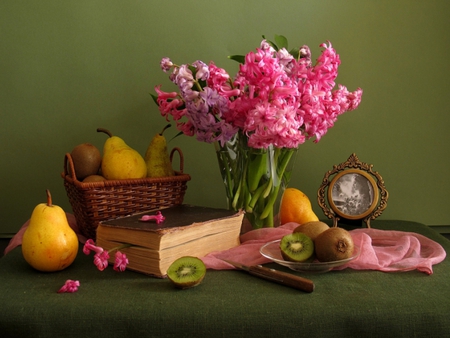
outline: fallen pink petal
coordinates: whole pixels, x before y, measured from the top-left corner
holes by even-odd
[[[129,262],[127,256],[126,258],[126,254],[124,254],[119,251],[118,250],[115,254],[115,261],[113,269],[116,271],[121,272],[125,271],[126,267],[127,266]]]
[[[77,291],[78,291],[78,287],[80,286],[80,282],[77,280],[67,280],[63,286],[56,292],[59,293],[73,293]]]
[[[97,266],[98,270],[103,271],[108,265],[109,253],[106,251],[104,251],[100,253],[96,253],[94,256],[94,264]]]
[[[103,248],[100,247],[95,245],[95,243],[92,239],[88,239],[83,247],[83,253],[87,255],[89,255],[91,251],[93,251],[98,254],[102,253],[103,252]]]
[[[155,215],[144,215],[138,220],[143,222],[155,220],[157,224],[164,222],[165,218],[159,210]]]

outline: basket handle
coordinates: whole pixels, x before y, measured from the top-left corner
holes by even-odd
[[[170,160],[172,164],[172,162],[173,156],[176,150],[176,152],[178,152],[180,160],[180,173],[183,173],[184,165],[184,159],[183,154],[180,148],[176,147],[175,147],[171,150],[170,155]]]
[[[66,153],[65,155],[64,162],[64,172],[63,174],[65,178],[68,174],[72,179],[74,181],[78,181],[77,177],[76,177],[74,165],[73,160],[70,153]],[[69,170],[68,168],[69,165]]]

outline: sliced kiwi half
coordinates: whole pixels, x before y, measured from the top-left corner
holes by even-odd
[[[299,262],[304,262],[309,260],[313,256],[314,252],[314,244],[312,240],[306,235],[302,233],[298,232],[289,234],[283,237],[280,242],[280,247],[281,253],[284,259],[288,261]]]
[[[169,279],[177,288],[184,289],[190,288],[199,285],[203,280],[206,273],[206,268],[203,262],[199,258],[191,256],[185,256],[175,260],[169,267],[167,271],[167,276]]]

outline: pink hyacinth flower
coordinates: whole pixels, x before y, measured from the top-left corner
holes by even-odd
[[[116,271],[121,272],[125,271],[126,267],[127,266],[129,262],[127,256],[126,258],[126,254],[124,254],[119,251],[118,250],[115,254],[115,261],[113,269]]]
[[[92,239],[88,239],[85,243],[84,247],[83,248],[83,253],[87,255],[89,255],[91,251],[95,252],[95,253],[99,254],[104,251],[103,248],[100,247],[95,245],[95,243]]]
[[[73,293],[77,291],[79,286],[80,286],[80,282],[77,280],[67,280],[63,286],[56,292],[59,293],[65,293],[65,292],[69,293]]]
[[[104,251],[100,253],[96,253],[94,256],[94,263],[98,269],[98,270],[103,271],[108,265],[109,253],[106,251]]]
[[[155,215],[144,215],[138,220],[141,221],[148,221],[155,220],[157,224],[158,224],[162,223],[165,219],[165,218],[159,210]]]

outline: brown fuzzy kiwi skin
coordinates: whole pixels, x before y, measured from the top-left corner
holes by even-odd
[[[87,176],[82,182],[86,183],[91,182],[101,182],[106,180],[107,179],[100,175],[89,175],[91,176]]]
[[[300,232],[305,234],[314,241],[322,232],[328,229],[329,229],[329,227],[326,223],[319,221],[312,221],[300,225],[296,227],[293,231],[294,233],[296,232]]]
[[[341,260],[349,258],[353,255],[354,249],[354,243],[351,234],[346,230],[342,228],[338,227],[330,227],[329,229],[323,232],[316,238],[315,243],[315,254],[317,259],[321,262],[329,262]]]
[[[99,170],[101,163],[102,157],[100,152],[97,147],[89,143],[84,143],[78,145],[72,150],[71,155],[73,162],[76,176],[79,181],[83,181],[88,176],[97,174]]]

